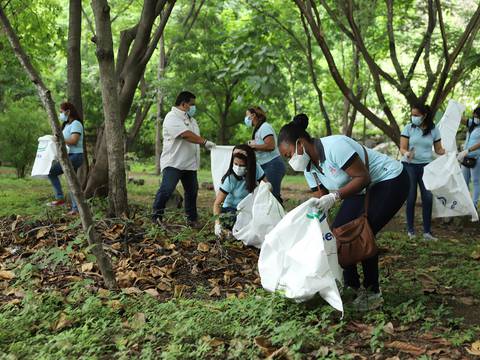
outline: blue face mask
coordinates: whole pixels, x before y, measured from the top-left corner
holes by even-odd
[[[422,124],[423,120],[423,116],[412,116],[411,119],[412,124],[417,125],[415,126],[420,126]]]
[[[68,120],[68,116],[63,112],[61,112],[59,116],[59,118],[62,122],[66,122]]]
[[[187,112],[188,115],[192,117],[195,115],[196,111],[196,107],[195,105],[191,105],[188,111]]]
[[[244,122],[247,127],[252,127],[253,125],[252,121],[247,115],[244,119]]]

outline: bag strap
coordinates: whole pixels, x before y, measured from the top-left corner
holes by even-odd
[[[370,185],[369,183],[366,187],[365,197],[364,208],[364,213],[365,217],[368,217],[369,196],[369,194]],[[365,147],[365,146],[362,145],[363,151],[364,149],[365,161],[365,165],[367,169],[368,172],[369,170],[369,159],[367,151]]]

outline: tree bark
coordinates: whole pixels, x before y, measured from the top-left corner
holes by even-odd
[[[69,159],[65,144],[61,127],[57,115],[57,109],[52,99],[50,90],[46,87],[37,71],[33,66],[29,58],[21,46],[18,38],[3,10],[3,6],[0,5],[0,22],[16,56],[27,74],[36,87],[40,99],[47,113],[52,131],[57,139],[56,143],[58,154],[60,154],[59,160],[70,188],[78,205],[82,226],[91,247],[91,251],[96,258],[97,264],[102,274],[106,286],[110,289],[116,288],[116,282],[110,259],[104,251],[101,240],[96,231],[91,211],[86,201],[77,178],[73,167]]]
[[[163,117],[164,95],[162,90],[160,86],[158,86],[157,91],[157,103],[156,124],[155,131],[156,135],[155,140],[155,161],[156,175],[160,175],[161,170],[160,161],[162,150],[162,127]],[[159,41],[160,47],[159,61],[158,66],[157,75],[157,79],[160,84],[164,76],[166,64],[166,58],[164,37],[162,36]]]
[[[67,97],[69,102],[73,103],[81,118],[83,119],[83,107],[81,85],[81,34],[82,12],[82,7],[81,0],[69,0],[69,20],[67,54]],[[88,179],[89,165],[87,143],[84,129],[84,139],[83,143],[84,153],[84,160],[81,166],[77,171],[77,175],[83,188],[84,188]]]
[[[92,0],[92,7],[95,19],[96,37],[96,54],[99,65],[103,106],[105,121],[105,135],[107,152],[108,168],[109,207],[110,213],[118,217],[128,216],[128,209],[125,166],[124,144],[124,124],[119,114],[119,104],[117,91],[117,80],[115,70],[112,33],[111,31],[110,10],[107,0]]]

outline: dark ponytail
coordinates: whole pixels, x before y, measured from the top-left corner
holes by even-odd
[[[417,109],[422,114],[423,118],[423,123],[427,126],[423,130],[423,136],[425,136],[429,134],[435,126],[433,119],[433,114],[431,110],[430,106],[426,105],[422,103],[417,103],[413,104],[412,109]]]
[[[307,115],[302,113],[295,115],[292,121],[282,127],[279,133],[278,140],[279,144],[284,142],[290,144],[295,145],[298,139],[304,139],[312,144],[313,139],[306,130],[308,126],[309,120]]]

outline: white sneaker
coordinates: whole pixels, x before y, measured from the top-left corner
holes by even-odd
[[[353,302],[353,305],[356,310],[362,312],[374,310],[382,306],[384,302],[383,297],[381,291],[377,293],[372,292],[368,290],[362,289],[357,297]]]
[[[438,238],[434,237],[431,233],[424,233],[423,236],[424,240],[431,241],[438,241]]]
[[[409,231],[407,234],[408,234],[409,239],[411,239],[411,240],[415,239],[416,235],[415,237],[415,233]]]

